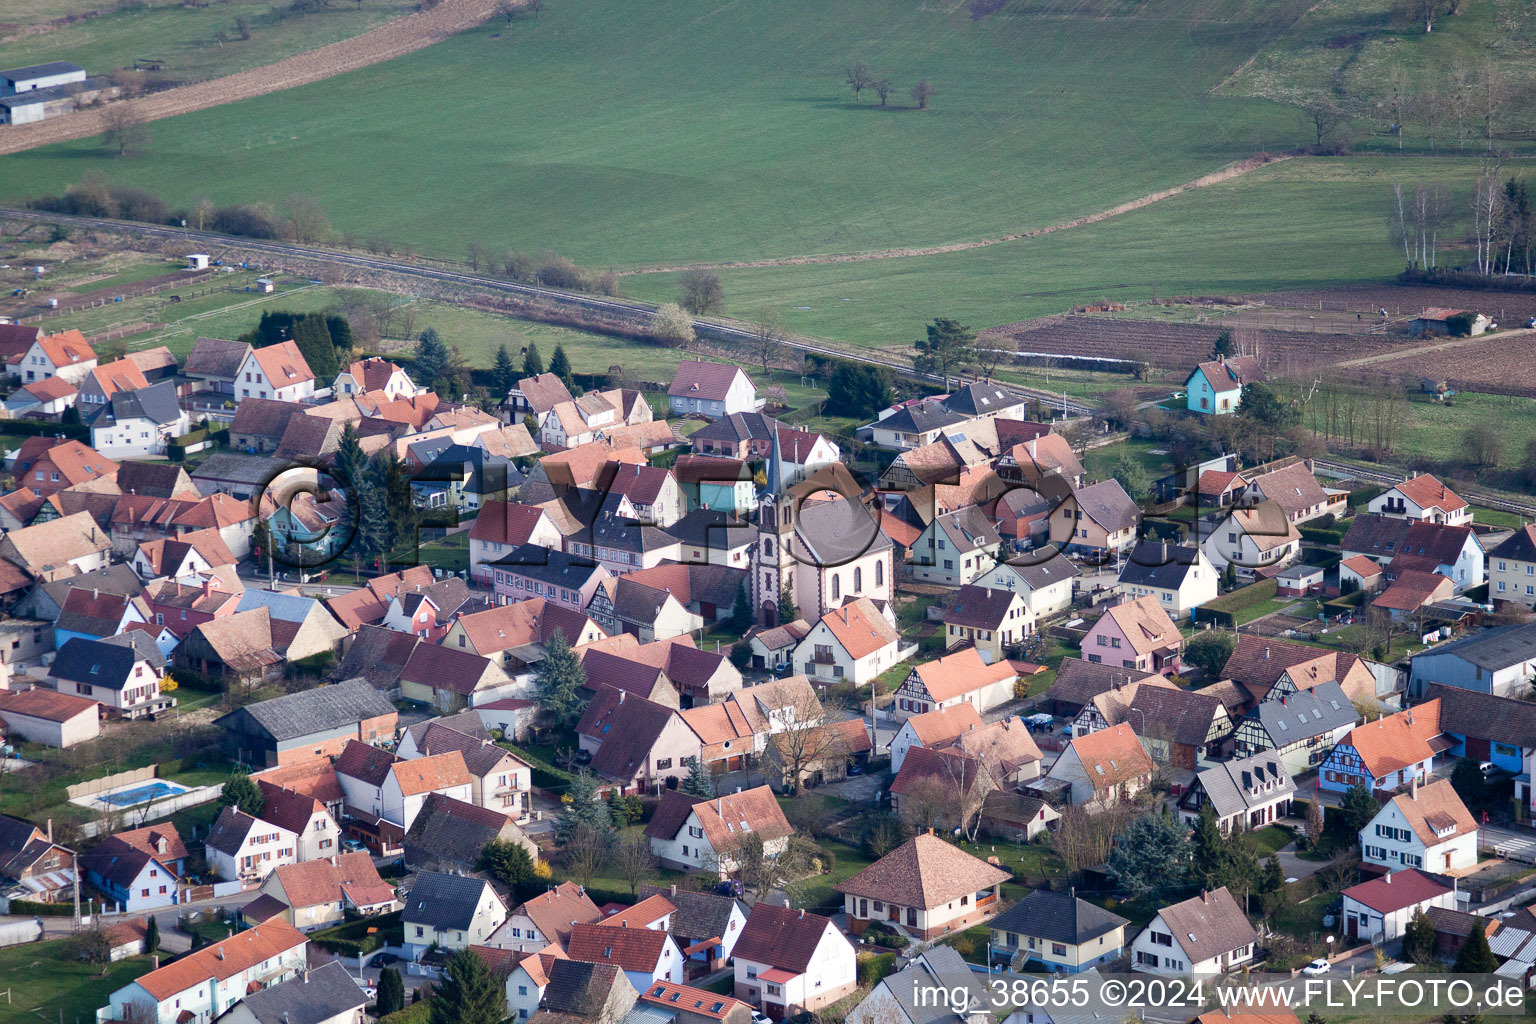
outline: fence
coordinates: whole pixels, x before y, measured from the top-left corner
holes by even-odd
[[[71,800],[94,795],[131,784],[145,782],[156,778],[158,765],[152,764],[147,766],[67,786],[66,791]]]
[[[20,318],[20,322],[39,321],[88,309],[115,304],[121,301],[157,294],[162,291],[178,289],[183,298],[191,298],[226,289],[226,286],[209,283],[192,289],[180,289],[181,284],[204,282],[210,275],[206,273],[191,277],[176,277],[170,280],[161,280],[157,283],[143,282],[118,290],[106,289],[111,293],[107,296],[68,303],[62,303],[56,308],[44,309],[31,316]]]
[[[140,815],[145,821],[150,820],[151,813],[155,819],[167,816],[188,808],[205,804],[217,799],[222,792],[222,786],[207,786],[121,810],[124,823],[140,823]],[[80,825],[80,832],[87,838],[94,838],[100,830],[101,823],[93,821]]]

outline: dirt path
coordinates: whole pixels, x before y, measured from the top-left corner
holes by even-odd
[[[1394,350],[1365,357],[1333,363],[1332,369],[1344,369],[1394,361],[1427,353],[1452,349],[1467,345],[1484,343],[1490,338],[1486,335],[1478,335]],[[1524,329],[1501,331],[1498,336],[1502,338],[1515,336],[1536,334],[1536,331]]]
[[[1027,231],[978,240],[926,247],[900,248],[838,254],[826,254],[743,261],[708,262],[644,267],[620,272],[620,276],[654,273],[677,272],[694,269],[736,269],[852,262],[941,254],[987,247],[998,244],[1032,238],[1096,223],[1149,206],[1185,192],[1229,181],[1264,166],[1291,158],[1285,155],[1251,158],[1232,164],[1179,186],[1152,193],[1102,211],[1071,220]]]
[[[307,84],[407,54],[482,23],[495,12],[496,0],[443,0],[437,7],[401,18],[359,35],[267,65],[214,80],[183,86],[125,101],[143,120],[152,121]],[[106,129],[104,108],[93,108],[41,122],[0,127],[0,156],[48,144],[97,135]]]

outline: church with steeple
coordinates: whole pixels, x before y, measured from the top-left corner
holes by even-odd
[[[814,623],[826,612],[860,596],[889,602],[894,592],[894,544],[880,528],[875,514],[859,499],[860,488],[842,464],[827,465],[793,486],[785,487],[783,452],[775,433],[767,469],[767,486],[757,506],[759,538],[752,554],[750,598],[760,625],[778,625],[781,594],[787,589],[800,617]]]

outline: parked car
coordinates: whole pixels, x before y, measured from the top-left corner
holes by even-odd
[[[1489,779],[1498,772],[1498,768],[1491,762],[1484,761],[1479,764],[1479,771],[1485,780]]]
[[[360,840],[354,838],[343,840],[342,847],[346,852],[364,852],[366,848],[365,844]]]
[[[1317,958],[1312,961],[1305,967],[1301,970],[1304,974],[1314,976],[1328,973],[1331,969],[1331,964],[1326,958]]]

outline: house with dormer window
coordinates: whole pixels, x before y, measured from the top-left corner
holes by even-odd
[[[315,377],[295,342],[290,340],[249,351],[240,365],[234,383],[234,395],[236,403],[249,398],[268,399],[287,402],[299,402],[313,395],[315,390]]]
[[[1253,960],[1258,934],[1228,889],[1223,886],[1162,909],[1131,944],[1133,971],[1179,976],[1209,976],[1233,970]]]
[[[1475,820],[1447,778],[1423,785],[1411,781],[1408,790],[1389,801],[1359,833],[1363,871],[1389,872],[1403,868],[1420,868],[1444,875],[1478,863],[1478,828]]]
[[[1373,791],[1398,789],[1414,782],[1424,782],[1440,754],[1454,745],[1454,741],[1442,735],[1440,720],[1441,700],[1435,699],[1356,727],[1338,743],[1319,769],[1318,782],[1321,788],[1341,793],[1359,784]]]

